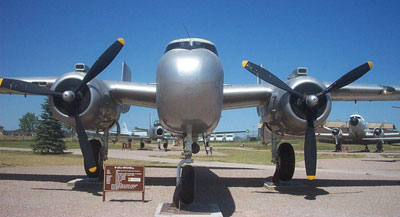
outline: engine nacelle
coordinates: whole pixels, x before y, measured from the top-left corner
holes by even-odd
[[[384,136],[384,132],[383,129],[379,128],[375,128],[373,131],[374,138],[375,137],[383,137]]]
[[[155,129],[155,135],[158,137],[163,137],[164,133],[164,130],[162,126],[157,126]]]
[[[260,115],[262,116],[262,120],[271,131],[278,132],[284,132],[293,135],[303,135],[307,125],[307,122],[303,110],[305,109],[297,103],[299,99],[295,96],[293,96],[284,90],[277,88],[272,94],[269,101],[267,101],[265,105],[260,108]],[[316,94],[320,92],[326,88],[324,84],[314,78],[306,76],[298,76],[288,80],[287,83],[290,87],[301,93]],[[330,94],[328,94],[319,99],[315,114],[317,118],[314,122],[315,127],[322,125],[329,115],[331,110],[332,102]]]
[[[341,139],[343,136],[343,131],[339,128],[333,128],[332,131],[332,136],[337,139]]]
[[[88,130],[103,131],[114,126],[120,115],[120,107],[108,94],[109,92],[101,79],[94,78],[81,90],[83,98],[79,107],[79,115],[82,123],[85,129]],[[71,105],[59,98],[50,97],[50,106],[55,117],[67,125],[75,127],[75,120],[72,113]],[[60,78],[52,85],[51,89],[60,92],[67,90],[74,90],[79,84],[85,75],[84,73],[76,72],[72,72],[64,75]]]

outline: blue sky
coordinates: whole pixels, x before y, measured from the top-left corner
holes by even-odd
[[[175,39],[187,37],[183,24],[184,22],[191,36],[205,38],[216,44],[225,72],[225,83],[239,84],[255,83],[255,77],[240,66],[241,62],[246,59],[259,63],[282,79],[298,66],[307,66],[310,75],[324,81],[333,81],[355,67],[367,61],[374,62],[374,68],[355,83],[395,85],[400,85],[399,61],[400,57],[400,1],[394,1],[140,1],[35,1],[5,0],[0,2],[0,77],[57,76],[73,70],[75,62],[83,62],[90,66],[105,49],[118,37],[123,37],[126,41],[126,45],[115,60],[99,77],[106,80],[120,80],[121,62],[125,60],[132,69],[132,79],[137,82],[155,82],[157,64],[168,42]],[[400,105],[400,102],[334,102],[329,120],[347,120],[350,115],[359,111],[369,122],[381,122],[385,120],[400,126],[400,109],[393,109],[391,105]],[[18,128],[18,119],[27,112],[40,113],[44,97],[38,96],[0,95],[0,124],[9,130]],[[252,129],[259,121],[255,108],[224,111],[217,130],[227,130]],[[147,127],[149,112],[154,117],[158,115],[155,109],[133,107],[129,113],[121,116],[121,122],[126,122],[130,130],[134,127]]]

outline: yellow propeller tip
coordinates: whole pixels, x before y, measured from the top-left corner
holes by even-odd
[[[245,61],[242,61],[242,66],[245,67],[247,65],[248,61],[247,60],[243,60]]]
[[[372,69],[373,65],[373,64],[370,60],[368,63],[370,69]]]
[[[315,176],[307,176],[308,180],[314,180],[315,178]]]
[[[4,78],[0,78],[0,88],[3,80],[3,79]]]
[[[117,41],[118,41],[123,45],[125,45],[125,40],[122,38],[118,38]]]
[[[89,171],[92,173],[94,173],[97,169],[96,165],[95,167],[90,168]]]

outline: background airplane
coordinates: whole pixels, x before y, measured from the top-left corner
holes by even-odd
[[[348,124],[348,133],[343,133],[345,126],[341,127],[331,128],[324,126],[322,127],[326,129],[331,133],[316,133],[320,142],[334,143],[336,146],[336,151],[342,151],[342,144],[361,144],[365,145],[365,151],[369,151],[367,144],[376,144],[376,152],[383,152],[383,142],[395,142],[400,141],[400,134],[398,131],[394,132],[385,132],[383,128],[384,124],[371,130],[368,126],[368,122],[360,115],[356,114],[350,116]]]
[[[84,159],[85,171],[90,176],[99,176],[103,160],[107,159],[108,148],[107,139],[102,143],[88,140],[85,129],[105,132],[104,136],[108,137],[109,129],[113,127],[119,119],[122,112],[132,105],[156,108],[162,126],[184,141],[183,159],[178,163],[176,185],[173,200],[176,206],[182,202],[188,204],[194,202],[195,170],[189,164],[193,163],[192,154],[194,153],[198,136],[204,137],[214,131],[220,119],[222,110],[252,107],[258,107],[258,112],[267,128],[272,131],[272,159],[276,164],[275,181],[292,179],[295,165],[293,146],[288,143],[283,143],[278,147],[279,137],[284,134],[305,135],[304,153],[307,178],[314,180],[316,173],[316,143],[314,127],[322,124],[328,117],[331,110],[332,100],[345,101],[353,101],[400,100],[400,87],[396,86],[350,84],[372,69],[372,62],[365,63],[350,71],[333,83],[323,83],[307,74],[307,68],[299,67],[284,82],[267,70],[249,61],[243,61],[242,66],[256,76],[271,84],[224,85],[224,71],[215,45],[207,40],[196,38],[179,39],[169,42],[157,68],[156,83],[139,83],[124,81],[107,81],[96,78],[112,61],[126,42],[120,38],[110,46],[86,72],[78,71],[67,73],[58,77],[46,78],[0,78],[0,93],[36,94],[50,96],[50,105],[56,118],[77,129],[80,145]]]
[[[139,128],[135,128],[134,132],[133,133],[133,139],[139,139],[140,141],[140,147],[144,149],[144,141],[148,142],[149,143],[152,141],[156,141],[158,145],[158,149],[161,150],[161,145],[162,141],[164,141],[163,146],[163,148],[166,152],[168,148],[168,141],[172,140],[173,141],[178,140],[178,139],[164,129],[159,120],[155,120],[153,124],[152,125],[151,115],[150,113],[149,122],[149,128],[147,129]],[[145,136],[143,133],[141,132],[145,132]]]

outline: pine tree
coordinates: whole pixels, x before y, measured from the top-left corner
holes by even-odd
[[[50,104],[49,106],[48,98],[46,98],[45,102],[42,106],[42,111],[38,125],[37,133],[35,137],[35,143],[31,145],[34,152],[39,152],[43,154],[48,153],[51,151],[55,153],[60,154],[66,149],[66,145],[62,138],[65,138],[64,134],[62,130],[62,126],[60,121],[54,117],[50,109]]]

